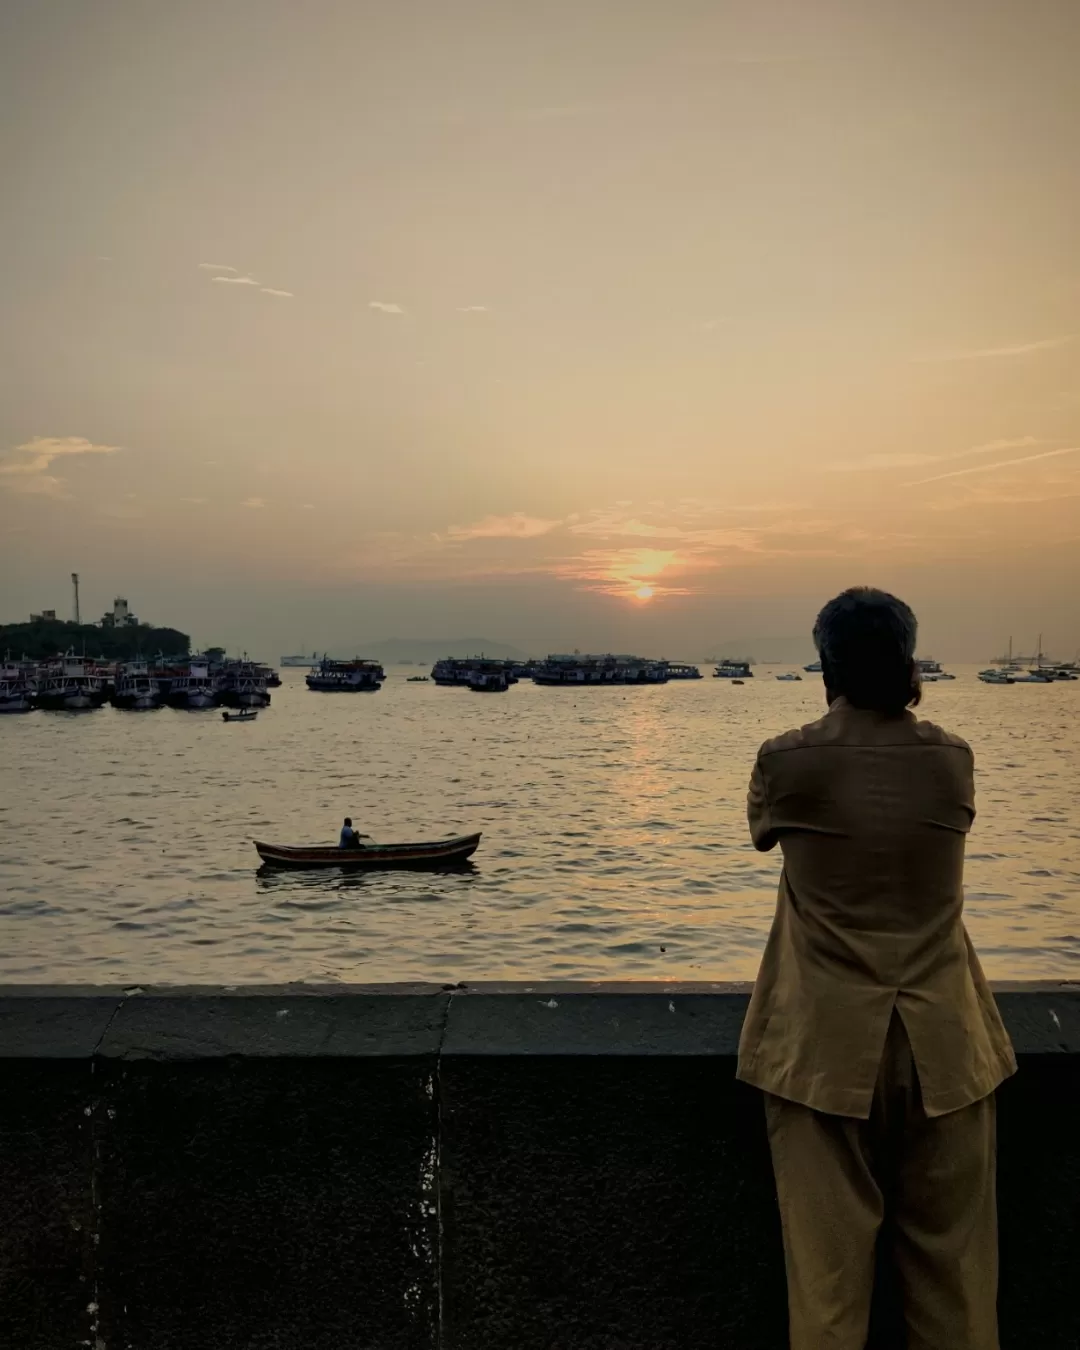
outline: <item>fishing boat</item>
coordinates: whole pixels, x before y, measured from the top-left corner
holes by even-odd
[[[145,661],[133,661],[120,664],[112,699],[113,706],[121,709],[136,710],[152,710],[161,706],[161,694],[158,682]]]
[[[216,680],[211,673],[209,658],[197,657],[191,659],[186,665],[172,672],[167,678],[166,700],[171,706],[191,710],[201,710],[215,707],[219,700]]]
[[[670,663],[631,656],[616,656],[614,683],[625,685],[650,685],[667,683],[670,678]]]
[[[801,681],[802,677],[800,674],[792,672],[776,674],[776,680],[783,682]]]
[[[36,700],[36,691],[33,667],[6,659],[0,665],[0,713],[17,713],[33,711]]]
[[[703,678],[700,669],[695,665],[679,662],[669,662],[665,663],[669,680],[697,680]]]
[[[1038,642],[1038,650],[1035,658],[1035,664],[1030,668],[1028,673],[1045,682],[1068,681],[1077,679],[1078,674],[1076,662],[1062,663],[1047,658],[1042,649],[1042,638],[1040,634]]]
[[[574,654],[552,654],[536,665],[532,677],[536,685],[559,687],[568,686],[577,688],[617,684],[617,673],[614,658],[610,656]]]
[[[223,721],[227,723],[236,722],[250,722],[255,720],[258,715],[258,710],[254,708],[244,708],[235,712],[223,711],[222,716]]]
[[[306,678],[308,689],[319,692],[378,692],[385,677],[383,667],[376,661],[357,658],[350,661],[339,661],[324,657]]]
[[[434,663],[431,672],[431,679],[438,685],[444,687],[468,687],[469,677],[475,663],[474,659],[441,658]]]
[[[808,673],[822,673],[822,665],[820,660],[817,660],[803,666],[803,670]]]
[[[407,682],[414,683],[429,682],[429,677],[424,675],[420,675],[416,676],[410,676],[407,678]]]
[[[468,683],[468,688],[475,692],[508,692],[509,683],[506,671],[502,669],[495,670],[477,669],[472,673]]]
[[[994,658],[992,664],[1010,674],[1014,674],[1023,670],[1023,661],[1032,659],[1013,654],[1013,638],[1009,637],[1007,651],[1004,655]]]
[[[260,858],[268,865],[289,868],[335,868],[358,869],[437,868],[464,862],[477,850],[482,836],[477,834],[417,843],[385,844],[368,843],[354,848],[321,845],[285,846],[253,841]]]
[[[43,708],[64,711],[83,711],[99,708],[105,700],[103,681],[90,662],[69,653],[63,657],[46,665],[44,678],[39,685],[38,701]]]
[[[748,678],[752,678],[754,673],[750,667],[750,662],[727,659],[723,659],[718,663],[714,672],[714,678],[737,680],[743,681]]]
[[[955,675],[944,670],[940,662],[929,658],[919,658],[915,663],[922,682],[950,681],[956,679]]]
[[[538,685],[575,688],[586,687],[664,684],[671,678],[669,663],[627,654],[553,654],[533,666],[532,680]]]
[[[486,658],[481,654],[480,656],[460,658],[442,658],[436,661],[431,670],[431,678],[438,686],[447,687],[472,688],[477,676],[491,674],[502,675],[508,685],[516,683],[518,678],[514,671],[514,662]]]
[[[220,701],[226,706],[239,708],[264,707],[270,703],[270,695],[267,690],[267,668],[245,658],[225,661],[221,674],[221,688]]]
[[[1013,684],[1016,677],[1007,670],[995,668],[988,668],[977,673],[977,677],[982,683],[1000,685]]]

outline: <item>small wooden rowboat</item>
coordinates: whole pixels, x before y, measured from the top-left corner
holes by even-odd
[[[419,843],[391,844],[366,844],[361,847],[347,849],[334,846],[283,846],[254,841],[255,847],[264,863],[280,867],[303,868],[436,868],[466,861],[479,847],[481,833]]]
[[[253,708],[249,708],[234,712],[223,711],[222,715],[223,721],[227,722],[249,722],[255,720],[258,714],[258,710]]]

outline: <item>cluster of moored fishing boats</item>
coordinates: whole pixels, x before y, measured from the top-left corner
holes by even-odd
[[[1023,683],[1028,684],[1045,684],[1080,680],[1080,660],[1075,659],[1070,662],[1057,662],[1046,657],[1042,650],[1042,638],[1040,634],[1035,654],[1027,657],[1013,654],[1013,645],[1010,637],[1006,654],[995,659],[991,666],[979,672],[977,678],[983,683],[999,685]]]
[[[617,654],[590,655],[574,654],[553,654],[542,660],[523,662],[477,658],[447,658],[436,662],[430,674],[435,683],[442,686],[465,687],[477,692],[502,692],[524,678],[538,685],[556,687],[619,686],[659,685],[674,680],[693,680],[702,678],[696,665]]]
[[[1057,664],[1044,664],[1025,669],[1022,665],[994,666],[979,672],[977,678],[983,683],[1000,685],[1021,683],[1044,684],[1080,680],[1080,665],[1076,662]]]
[[[194,711],[219,707],[254,711],[270,704],[270,688],[282,683],[272,668],[244,658],[230,659],[219,653],[194,656],[178,661],[131,660],[112,664],[68,654],[43,662],[0,660],[0,713],[31,711],[36,708],[69,711],[92,710],[107,703],[119,709],[146,710],[167,706]],[[584,655],[576,652],[535,661],[519,661],[481,657],[440,659],[432,668],[430,678],[438,686],[464,688],[477,692],[504,692],[523,679],[539,685],[566,688],[659,685],[675,680],[698,680],[703,677],[697,665],[625,655]],[[380,662],[368,659],[337,660],[325,657],[314,664],[305,679],[308,689],[318,692],[378,692],[387,677]],[[1001,658],[977,676],[987,684],[1048,683],[1080,680],[1080,662],[1052,663],[1041,656],[1027,667],[1023,659]],[[755,677],[751,661],[726,659],[716,662],[713,677],[738,684]],[[924,683],[956,679],[933,659],[920,659],[917,664]],[[778,681],[799,681],[803,676],[793,670],[774,674]],[[821,673],[820,661],[802,667],[808,673]],[[429,677],[413,675],[408,682],[428,682]]]
[[[250,660],[197,656],[175,662],[135,660],[107,664],[70,653],[44,662],[14,661],[9,658],[0,661],[0,713],[28,712],[37,708],[71,712],[95,710],[106,704],[125,710],[146,711],[166,706],[192,710],[217,708],[260,708],[270,704],[269,688],[281,682],[273,670]]]
[[[684,663],[661,661],[626,655],[552,655],[541,661],[518,661],[483,657],[443,658],[434,663],[430,676],[409,676],[409,682],[418,683],[432,681],[438,686],[463,688],[485,693],[505,692],[520,680],[531,680],[537,684],[559,686],[663,684],[671,680],[702,678],[698,668]],[[376,661],[358,658],[346,661],[324,658],[314,665],[306,678],[307,688],[320,692],[378,692],[386,678],[384,668]]]

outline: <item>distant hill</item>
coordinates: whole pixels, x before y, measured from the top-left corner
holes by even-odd
[[[405,661],[429,665],[443,657],[467,657],[481,654],[500,659],[524,660],[529,655],[509,645],[481,637],[442,639],[391,639],[373,643],[361,643],[356,650],[360,655],[377,659],[387,666]]]
[[[190,636],[176,630],[143,624],[116,628],[82,625],[60,620],[36,620],[31,622],[0,626],[0,655],[8,653],[15,659],[45,660],[72,649],[76,654],[115,660],[143,657],[151,660],[160,653],[168,657],[186,656],[190,649]]]

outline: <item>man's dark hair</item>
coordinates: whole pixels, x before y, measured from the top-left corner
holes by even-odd
[[[908,706],[915,706],[921,701],[921,687],[914,658],[917,634],[917,619],[909,606],[889,593],[869,587],[851,587],[824,605],[814,624],[813,639],[821,660],[824,683],[831,698],[843,696],[855,707],[877,711],[890,716],[900,716]]]
[[[352,825],[352,819],[347,817],[343,821],[344,826],[351,827]]]

